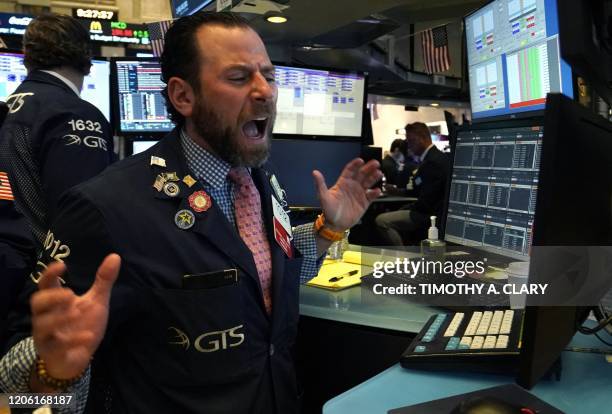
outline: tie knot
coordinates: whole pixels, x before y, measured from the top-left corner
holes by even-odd
[[[252,179],[248,170],[244,167],[235,167],[229,170],[228,176],[237,186],[241,187],[246,186],[250,186],[252,182]]]

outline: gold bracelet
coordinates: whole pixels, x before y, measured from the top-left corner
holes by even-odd
[[[52,388],[58,390],[63,390],[67,388],[75,383],[83,377],[85,371],[76,377],[69,379],[59,379],[55,378],[48,374],[46,365],[43,359],[38,356],[36,362],[36,372],[38,380],[44,385]]]
[[[314,229],[318,234],[320,236],[325,239],[333,242],[342,240],[344,237],[344,232],[336,232],[325,227],[325,218],[323,214],[320,214],[317,218],[314,225]]]

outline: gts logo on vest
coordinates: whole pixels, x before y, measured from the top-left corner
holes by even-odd
[[[214,331],[203,333],[194,339],[193,346],[198,352],[207,353],[217,352],[218,351],[240,346],[245,341],[245,334],[239,332],[245,325],[240,325],[229,329],[220,331]],[[187,351],[191,345],[191,341],[185,332],[175,327],[170,327],[167,329],[175,334],[168,343],[172,345],[178,345],[182,347]]]
[[[72,134],[68,134],[63,137],[66,146],[75,145],[81,145],[81,143],[90,148],[97,148],[101,149],[105,151],[107,150],[107,143],[103,138],[95,136],[87,136],[83,138],[77,135]]]

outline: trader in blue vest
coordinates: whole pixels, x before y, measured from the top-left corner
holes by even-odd
[[[76,391],[79,404],[84,401],[83,384],[90,383],[86,412],[125,413],[166,412],[189,413],[297,413],[299,408],[296,379],[290,351],[297,333],[300,274],[313,276],[327,247],[357,221],[381,191],[370,187],[382,178],[378,162],[356,159],[347,164],[336,184],[329,188],[319,171],[312,172],[323,212],[316,222],[292,228],[282,187],[282,177],[277,177],[267,163],[277,95],[273,68],[262,40],[245,20],[231,13],[200,13],[177,20],[167,32],[161,66],[168,109],[177,127],[159,143],[143,153],[114,165],[97,177],[66,193],[53,228],[53,238],[71,253],[46,269],[31,300],[32,338],[27,331],[15,338],[7,359],[24,352],[29,341],[35,351],[27,365],[30,391]],[[14,366],[13,378],[18,377],[21,367]],[[68,288],[61,288],[60,276]]]
[[[24,63],[29,75],[6,101],[6,115],[0,133],[0,351],[8,309],[30,273],[38,255],[46,248],[60,256],[65,253],[48,236],[49,225],[56,213],[56,207],[61,194],[69,188],[99,173],[114,160],[112,134],[109,123],[95,106],[80,98],[80,91],[91,66],[91,46],[88,33],[78,21],[69,16],[46,14],[35,19],[28,25],[23,39],[24,49]]]

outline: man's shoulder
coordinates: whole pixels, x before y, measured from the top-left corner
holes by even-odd
[[[426,158],[425,163],[430,163],[436,165],[445,165],[449,163],[450,159],[449,154],[444,153],[434,146],[430,150]]]
[[[164,158],[171,150],[171,140],[176,139],[173,132],[152,147],[141,153],[127,157],[111,165],[98,175],[76,187],[77,192],[84,194],[93,200],[103,199],[110,200],[121,200],[126,201],[125,197],[130,198],[144,192],[150,191],[153,186],[156,174],[155,169],[161,169],[152,161],[155,156],[161,164],[165,162]],[[167,156],[172,158],[173,154]]]
[[[9,109],[9,116],[6,120],[24,118],[32,123],[42,123],[49,119],[63,116],[75,118],[83,118],[83,122],[89,120],[93,122],[99,122],[101,127],[109,124],[100,110],[94,105],[78,96],[72,91],[53,83],[48,83],[31,80],[27,80],[18,87],[12,95],[7,98],[7,102]]]

